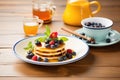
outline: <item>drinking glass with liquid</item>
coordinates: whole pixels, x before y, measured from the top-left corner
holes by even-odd
[[[55,8],[57,8],[52,4],[54,3],[50,0],[33,0],[33,6],[32,13],[33,11],[33,16],[38,16],[40,20],[41,18],[44,22],[45,23],[50,23],[52,21],[52,17],[55,12]]]
[[[44,21],[37,18],[39,17],[25,17],[23,23],[24,32],[26,36],[33,36],[37,35],[38,32],[38,28],[42,26],[43,22]]]

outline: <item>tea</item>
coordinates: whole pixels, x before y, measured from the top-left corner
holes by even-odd
[[[52,12],[49,10],[43,10],[37,9],[33,9],[33,14],[34,16],[38,16],[40,20],[41,19],[44,20],[44,23],[47,23],[51,22]]]
[[[37,34],[38,30],[38,23],[36,22],[27,22],[25,23],[24,24],[24,31],[27,36],[33,36]]]
[[[52,4],[54,3],[50,0],[33,0],[33,4],[32,9],[33,16],[38,16],[40,20],[41,18],[44,22],[45,23],[50,23],[52,19],[53,13],[55,12],[55,8],[57,8]]]

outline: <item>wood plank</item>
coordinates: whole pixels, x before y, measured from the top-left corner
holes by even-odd
[[[10,76],[22,77],[20,76],[28,77],[26,76],[35,77],[68,77],[66,76],[74,77],[78,77],[78,76],[82,78],[83,76],[83,78],[86,77],[102,77],[100,78],[106,77],[113,78],[111,77],[115,78],[119,78],[120,76],[120,68],[118,67],[97,67],[91,66],[93,67],[87,66],[79,66],[81,65],[75,66],[76,65],[72,66],[74,65],[68,66],[69,65],[58,66],[53,66],[49,67],[45,66],[40,66],[28,64],[9,64],[5,65],[0,65],[0,73],[1,71],[0,76],[6,77],[5,76],[11,77]]]
[[[57,80],[55,79],[62,80],[67,80],[65,79],[74,80],[120,80],[120,62],[119,64],[120,58],[119,59],[120,53],[120,49],[119,51],[120,46],[120,42],[114,45],[109,46],[105,47],[90,47],[90,50],[88,55],[83,59],[74,63],[69,64],[61,66],[55,66],[51,67],[43,66],[32,65],[24,62],[23,61],[18,59],[13,53],[12,48],[16,41],[25,38],[23,30],[22,21],[24,16],[31,16],[32,14],[32,0],[0,0],[0,80],[24,80],[28,79],[41,80]],[[120,5],[119,0],[97,0],[101,3],[102,7],[101,11],[97,14],[94,16],[100,16],[109,18],[113,20],[114,24],[112,29],[114,29],[120,32],[120,15],[119,17],[120,11]],[[52,0],[54,1],[57,8],[56,14],[54,15],[52,24],[47,24],[51,27],[52,31],[57,31],[62,34],[71,35],[68,33],[60,30],[61,26],[69,28],[73,30],[75,30],[80,28],[82,27],[75,27],[67,25],[64,24],[62,20],[62,15],[65,8],[66,0],[56,0]],[[43,33],[45,29],[44,25],[43,27],[40,28],[39,33]],[[92,6],[93,9],[95,9],[95,6]],[[91,1],[93,0],[88,0]]]
[[[11,1],[7,0],[1,0],[0,3],[1,4],[8,4],[6,5],[13,4],[20,5],[20,4],[24,5],[25,4],[31,4],[32,0],[19,0],[21,1],[17,0],[9,0]],[[113,0],[115,1],[109,0],[105,0],[107,1],[102,0],[98,0],[102,5],[103,6],[109,6],[114,5],[115,6],[119,6],[120,2],[119,4],[119,0]],[[58,2],[57,4],[58,1],[56,0],[51,0],[57,5],[67,4],[66,3],[66,1],[64,0],[59,0],[59,4]],[[93,0],[88,0],[91,1]],[[109,5],[108,3],[109,1]],[[104,1],[104,2],[103,3],[103,1]]]
[[[12,47],[13,45],[14,44],[21,39],[25,38],[24,37],[24,35],[13,35],[9,36],[5,35],[1,35],[3,36],[0,36],[0,47]]]
[[[11,4],[15,5],[14,4],[19,6],[20,5],[31,4],[32,2],[32,0],[19,0],[21,1],[17,0],[10,0],[12,1],[6,0],[1,0],[0,3],[1,4],[6,4],[4,5],[8,4],[7,5]],[[54,0],[52,0],[55,5],[61,5],[66,4],[66,1],[64,0],[59,0],[59,4],[58,1]]]
[[[30,80],[28,79],[35,80],[120,80],[120,78],[84,78],[76,77],[78,78],[70,77],[46,77],[48,78],[44,77],[0,77],[0,80],[9,80],[7,79],[12,80]]]
[[[93,67],[91,66],[100,67],[110,67],[108,66],[115,67],[120,67],[120,63],[117,61],[120,61],[119,55],[120,57],[119,49],[114,49],[110,50],[109,48],[105,48],[105,50],[101,49],[95,49],[91,48],[91,50],[90,50],[88,55],[83,59],[74,63],[67,65],[68,66],[76,65],[73,67],[78,66],[86,66]],[[0,65],[6,65],[10,64],[14,65],[19,64],[24,64],[24,62],[16,57],[13,53],[12,48],[4,49],[4,48],[2,49],[1,47],[0,52],[0,58],[1,56],[0,61]],[[115,54],[117,55],[114,55]]]

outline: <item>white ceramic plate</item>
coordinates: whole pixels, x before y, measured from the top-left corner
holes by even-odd
[[[111,40],[110,44],[109,42],[108,44],[106,41],[100,42],[95,44],[87,43],[89,46],[99,47],[112,45],[117,43],[120,42],[120,33],[115,30],[112,30],[108,33],[110,33],[110,36],[107,35],[106,38],[110,38]],[[84,33],[82,29],[82,28],[75,31],[78,33]],[[81,40],[85,42],[87,41],[83,40]]]
[[[28,42],[32,41],[33,43],[35,39],[43,35],[40,35],[40,36],[25,38],[27,39],[23,39],[15,43],[15,45],[13,47],[14,54],[20,59],[28,63],[39,65],[51,66],[60,65],[71,63],[79,60],[83,58],[87,55],[89,49],[88,45],[81,40],[78,39],[74,37],[64,36],[67,37],[69,39],[66,43],[66,44],[65,48],[68,49],[69,48],[74,50],[75,52],[76,50],[76,56],[74,58],[67,60],[59,62],[44,62],[34,61],[30,59],[27,59],[26,56],[26,50],[25,52],[24,47],[26,47],[28,43]]]

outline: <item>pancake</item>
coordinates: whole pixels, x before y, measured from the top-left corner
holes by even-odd
[[[58,59],[60,57],[65,55],[66,53],[65,48],[65,44],[60,44],[62,45],[58,45],[60,46],[56,48],[51,49],[53,48],[40,47],[36,46],[34,48],[34,52],[33,50],[34,54],[35,54],[39,56],[43,59],[46,58],[50,60],[51,59]]]

